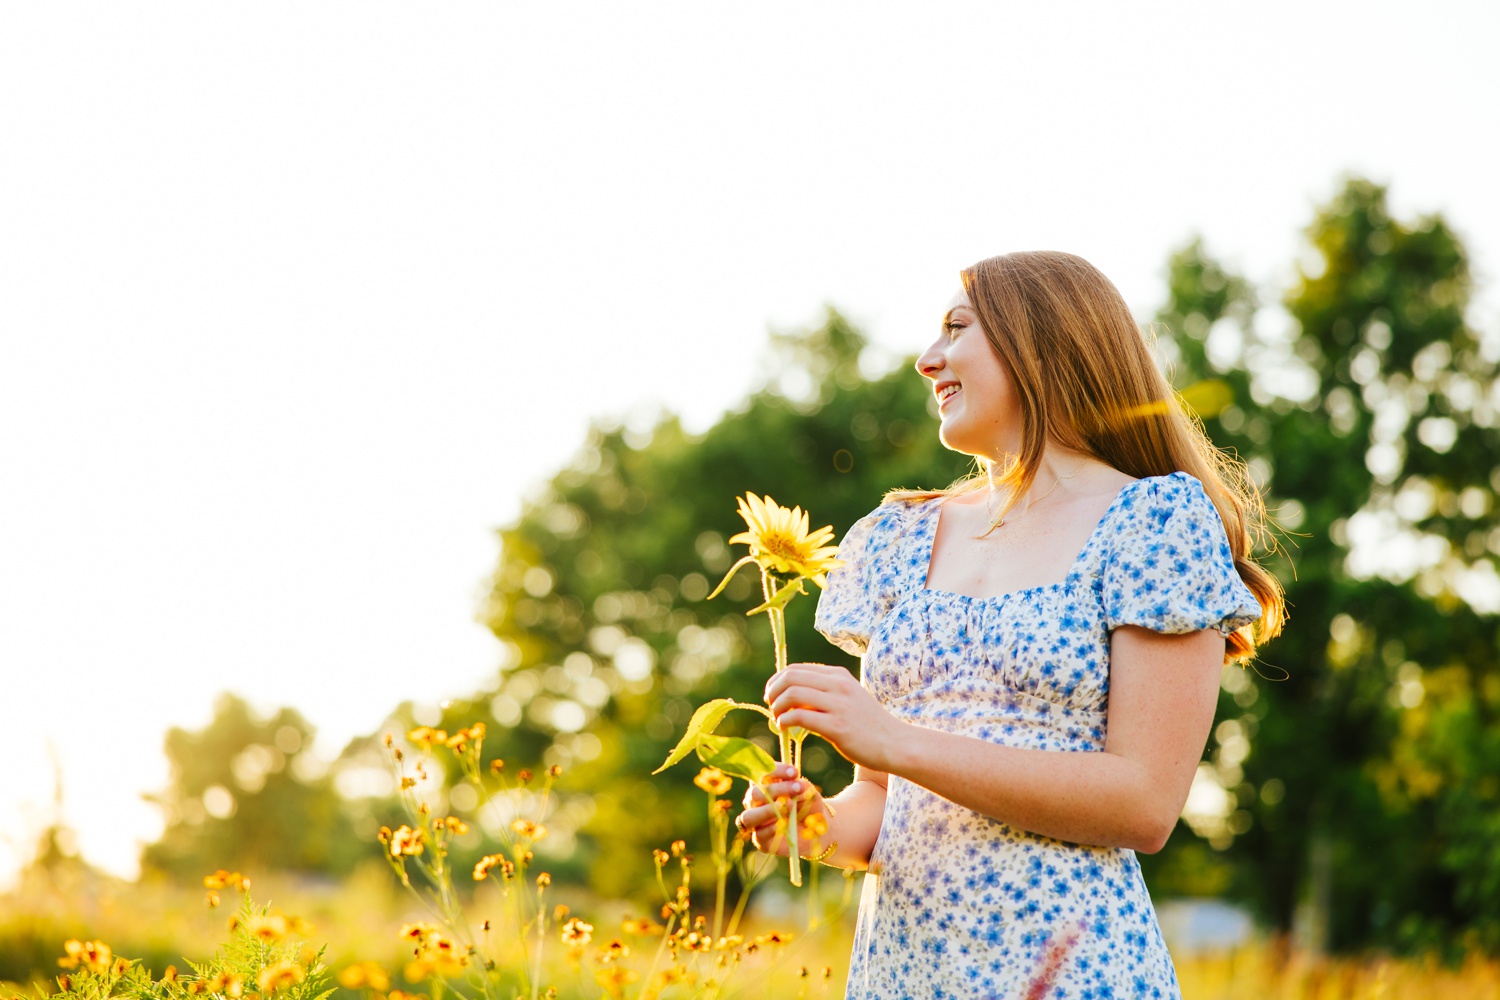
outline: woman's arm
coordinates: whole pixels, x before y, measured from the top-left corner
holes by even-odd
[[[823,845],[838,845],[822,863],[839,868],[862,870],[868,867],[871,852],[878,837],[884,814],[887,774],[856,765],[854,781],[826,803],[832,805],[831,815],[816,788],[796,774],[790,765],[779,764],[767,784],[767,790],[773,798],[803,796],[798,818],[817,812],[824,816],[829,828],[817,846],[799,842],[800,852],[805,855],[819,853]],[[752,833],[757,849],[784,857],[790,852],[787,840],[776,832],[777,809],[768,803],[753,785],[747,793],[741,822]]]
[[[1212,723],[1225,647],[1223,635],[1214,630],[1170,636],[1134,626],[1121,626],[1112,632],[1107,734],[1103,752],[1061,752],[1011,748],[968,736],[944,733],[904,722],[891,715],[843,668],[801,663],[773,676],[766,695],[779,726],[801,725],[827,738],[854,763],[904,777],[960,805],[1032,833],[1075,843],[1155,852],[1164,845],[1180,814]]]

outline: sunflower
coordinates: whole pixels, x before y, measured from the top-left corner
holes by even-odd
[[[739,512],[749,529],[728,539],[731,544],[744,543],[750,547],[750,557],[768,572],[785,577],[792,576],[810,579],[821,587],[825,581],[826,573],[842,564],[835,557],[837,546],[826,545],[834,536],[832,526],[825,526],[815,531],[809,531],[809,516],[799,507],[788,509],[780,506],[770,497],[761,498],[749,492],[745,497],[737,498]]]

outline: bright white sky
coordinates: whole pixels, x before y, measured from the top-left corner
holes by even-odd
[[[166,782],[160,741],[168,725],[202,726],[221,689],[305,712],[331,754],[405,698],[432,702],[482,685],[499,652],[471,617],[496,551],[492,529],[516,516],[524,492],[570,458],[591,418],[667,406],[703,429],[751,388],[768,327],[801,325],[835,303],[895,353],[925,344],[964,264],[1008,249],[1065,248],[1094,260],[1144,317],[1161,301],[1164,258],[1194,230],[1260,282],[1285,283],[1310,211],[1352,170],[1389,183],[1399,213],[1442,211],[1466,238],[1488,292],[1476,319],[1495,325],[1500,252],[1500,184],[1495,184],[1500,6],[1478,3],[1044,4],[360,3],[5,4],[0,13],[0,658],[8,757],[0,787],[0,883],[27,853],[51,803],[50,743],[64,763],[66,815],[90,860],[127,875],[160,821],[139,795]]]

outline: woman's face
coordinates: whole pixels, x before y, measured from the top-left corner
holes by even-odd
[[[993,348],[965,292],[960,290],[951,302],[940,335],[915,362],[919,374],[930,380],[937,398],[941,423],[939,435],[944,446],[957,452],[993,459],[1020,452],[1022,437],[1021,407],[1012,379]]]

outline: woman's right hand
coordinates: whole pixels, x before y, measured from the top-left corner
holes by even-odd
[[[821,855],[829,841],[828,834],[831,823],[831,815],[819,789],[800,775],[794,766],[779,762],[762,784],[749,786],[743,801],[745,809],[736,820],[737,826],[750,834],[756,848],[765,853],[786,856],[790,853],[786,825],[791,799],[798,800],[799,853],[805,857]]]

